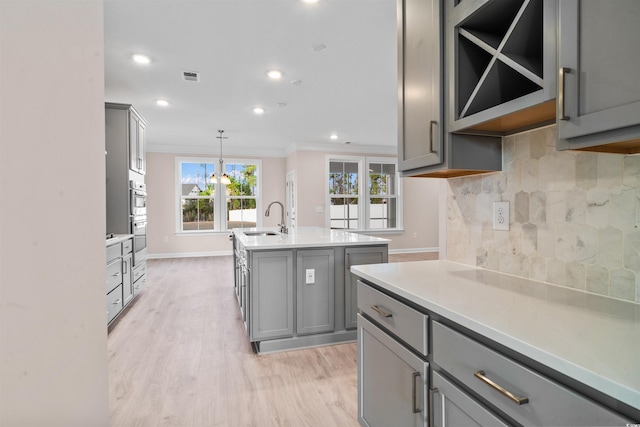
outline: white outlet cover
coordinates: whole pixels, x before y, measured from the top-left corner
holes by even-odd
[[[498,202],[493,202],[493,229],[497,230],[501,230],[508,231],[510,218],[509,213],[509,201],[500,201]]]
[[[305,284],[314,284],[315,282],[315,269],[306,269],[305,272]]]

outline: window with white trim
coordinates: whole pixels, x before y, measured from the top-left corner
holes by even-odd
[[[220,165],[217,160],[208,158],[176,158],[176,189],[178,202],[177,217],[177,232],[201,232],[224,231],[236,228],[259,227],[261,203],[260,198],[260,178],[261,160],[249,160],[227,159],[222,166],[224,171],[230,179],[230,184],[224,185],[220,180],[219,171]]]
[[[400,182],[396,160],[392,158],[381,158],[346,156],[327,156],[328,168],[328,226],[333,229],[366,230],[390,230],[401,229],[402,225],[400,190]]]

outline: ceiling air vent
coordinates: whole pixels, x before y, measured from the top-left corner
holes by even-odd
[[[199,82],[200,78],[200,76],[198,72],[183,71],[183,77],[185,81]]]

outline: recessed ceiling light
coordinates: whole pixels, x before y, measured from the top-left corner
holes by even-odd
[[[302,0],[303,2],[308,3],[316,3],[319,1],[317,0]]]
[[[279,70],[273,69],[266,72],[267,76],[272,79],[280,79],[285,74]]]
[[[264,109],[261,107],[255,107],[253,110],[254,113],[259,115],[264,113]]]
[[[155,101],[157,105],[165,107],[169,105],[169,102],[167,100],[163,99],[159,99]]]
[[[143,64],[147,64],[151,62],[151,60],[148,56],[141,54],[133,54],[132,57],[133,60],[138,63]]]
[[[336,134],[331,134],[330,137],[331,140],[336,140],[338,139],[338,135]]]

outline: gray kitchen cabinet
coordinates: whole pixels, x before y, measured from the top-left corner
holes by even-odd
[[[501,137],[450,134],[444,126],[443,31],[443,12],[440,0],[397,0],[398,21],[398,168],[403,176],[426,177],[453,177],[501,170]]]
[[[145,139],[145,132],[146,124],[144,120],[133,107],[128,108],[129,115],[129,165],[130,169],[143,175],[146,173]]]
[[[345,328],[350,329],[357,327],[357,313],[358,309],[357,292],[357,276],[350,272],[350,266],[383,263],[388,263],[388,246],[381,246],[345,248],[345,297],[344,301],[345,319]]]
[[[132,255],[133,254],[129,253],[123,256],[122,261],[122,277],[123,295],[124,305],[126,305],[133,299],[134,295],[132,268]]]
[[[458,132],[505,135],[537,126],[555,122],[556,69],[556,30],[557,0],[481,0],[471,1],[445,0],[446,62],[448,91],[447,96],[447,125],[449,131]]]
[[[130,271],[131,255],[130,250],[131,244],[131,239],[125,240],[116,240],[116,243],[110,244],[106,248],[105,288],[106,296],[106,302],[107,324],[109,324],[116,318],[131,299],[128,294],[127,285],[130,293],[131,287],[131,278]]]
[[[433,422],[430,427],[456,427],[461,426],[472,427],[476,426],[481,427],[507,427],[511,425],[504,421],[455,385],[442,376],[437,372],[432,372],[432,388],[429,392],[433,395],[432,401]]]
[[[248,315],[250,341],[255,341],[292,336],[294,332],[294,254],[292,250],[279,250],[275,251],[255,252],[251,254],[249,268],[250,281],[248,299],[249,310]]]
[[[296,288],[296,333],[300,335],[333,331],[335,326],[335,299],[334,295],[335,287],[334,248],[329,249],[298,250],[296,256],[296,269],[297,273]]]
[[[587,398],[523,364],[517,362],[494,350],[435,320],[432,324],[432,342],[433,368],[446,373],[461,385],[469,389],[494,410],[513,420],[520,425],[535,426],[603,426],[626,425],[631,421],[599,405]],[[450,425],[461,425],[454,423]]]
[[[392,307],[384,296],[375,294],[376,291],[363,284],[358,287],[364,291],[371,290],[373,293],[364,298],[358,293],[358,304],[362,312],[358,317],[358,419],[361,425],[370,427],[389,426],[428,426],[429,421],[428,390],[429,365],[425,359],[416,355],[413,351],[424,352],[426,346],[422,345],[428,338],[426,330],[421,327],[426,325],[426,316],[413,317],[413,310],[400,303]],[[403,319],[405,325],[414,331],[422,331],[421,342],[416,347],[394,338],[388,326],[396,324],[395,318]],[[375,322],[386,318],[386,323]]]
[[[441,164],[443,160],[443,115],[441,107],[442,57],[441,10],[439,0],[398,0],[398,66],[399,88],[398,164],[400,172]],[[419,87],[422,91],[422,96],[416,96],[415,92]]]
[[[498,344],[477,331],[473,332],[446,318],[438,310],[447,310],[447,306],[434,305],[429,310],[420,303],[397,295],[380,284],[376,284],[360,279],[358,283],[358,409],[360,424],[364,426],[408,426],[422,421],[422,417],[413,419],[407,415],[407,408],[421,401],[422,386],[427,386],[429,381],[412,383],[406,378],[420,375],[419,363],[426,363],[431,380],[426,401],[431,401],[421,416],[431,416],[431,427],[484,426],[613,426],[636,425],[638,411],[573,378],[544,366],[541,361],[532,360],[511,349]]]
[[[638,24],[640,17],[640,2],[633,0],[602,1],[598,0],[560,0],[559,5],[559,33],[557,117],[558,149],[576,149],[627,154],[640,152],[640,86],[638,82],[637,71],[640,66],[640,28]]]
[[[122,291],[122,284],[119,284],[116,288],[109,292],[106,297],[106,302],[107,322],[109,325],[124,308],[123,296]]]

